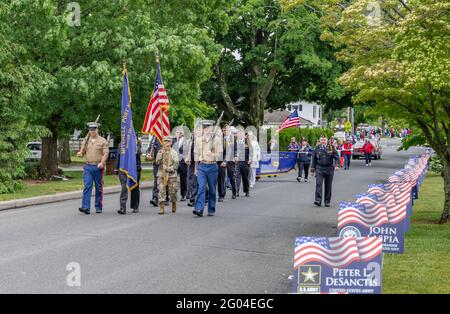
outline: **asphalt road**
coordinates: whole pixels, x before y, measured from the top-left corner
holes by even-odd
[[[158,216],[156,207],[149,207],[150,191],[146,189],[143,194],[141,213],[119,216],[116,212],[119,206],[117,194],[106,196],[103,214],[86,216],[78,213],[79,201],[69,201],[0,212],[0,293],[289,293],[292,287],[293,245],[296,236],[305,235],[332,236],[336,234],[337,207],[339,201],[352,200],[355,193],[366,191],[368,183],[382,182],[395,170],[402,167],[409,156],[419,152],[417,149],[399,153],[394,150],[393,143],[386,146],[382,160],[373,162],[372,168],[365,168],[363,160],[353,161],[350,171],[338,171],[335,176],[332,208],[313,207],[314,178],[308,183],[297,183],[294,173],[273,178],[263,178],[251,192],[251,198],[241,197],[233,201],[229,192],[224,203],[219,203],[216,216],[196,218],[185,203],[180,204],[178,213]],[[65,279],[70,272],[65,269],[71,261],[80,264],[81,287],[69,287]]]

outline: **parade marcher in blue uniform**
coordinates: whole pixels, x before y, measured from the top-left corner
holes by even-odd
[[[206,194],[206,186],[208,185],[209,190],[208,211],[208,216],[214,216],[216,209],[216,191],[218,172],[218,167],[217,163],[222,157],[223,151],[222,136],[222,132],[219,127],[215,130],[213,126],[213,121],[209,120],[202,121],[203,131],[200,137],[195,138],[196,144],[194,149],[195,165],[195,174],[197,175],[198,187],[198,193],[193,213],[199,217],[203,216],[203,212],[205,204]]]
[[[237,156],[237,144],[235,138],[231,132],[232,128],[228,125],[223,128],[223,160],[217,163],[219,167],[218,182],[218,193],[219,197],[218,201],[222,202],[226,194],[226,181],[228,178],[232,192],[232,199],[236,199],[236,182],[235,171],[236,167],[235,160]]]
[[[311,161],[311,157],[313,152],[314,151],[305,138],[303,138],[298,152],[298,156],[297,160],[298,164],[298,174],[297,181],[300,182],[308,182],[308,175]],[[304,172],[304,178],[302,178],[302,172]]]
[[[237,196],[239,196],[241,181],[243,184],[243,190],[246,197],[250,197],[250,181],[249,177],[250,173],[250,167],[253,157],[251,154],[250,146],[248,142],[248,139],[243,130],[239,132],[237,143],[237,156],[238,160],[237,165],[237,175],[236,179],[237,183]]]
[[[176,141],[173,147],[177,152],[179,156],[179,161],[178,172],[180,179],[180,191],[181,197],[180,201],[186,201],[187,190],[188,184],[187,186],[188,167],[185,160],[186,156],[184,152],[185,146],[184,134],[183,130],[179,129],[176,133],[177,134]]]
[[[91,202],[91,196],[93,185],[95,183],[95,203],[96,213],[101,213],[103,209],[103,179],[105,166],[109,153],[109,146],[107,140],[98,134],[98,128],[100,124],[96,122],[88,122],[89,132],[80,150],[77,154],[80,157],[86,156],[86,163],[83,172],[83,177],[84,187],[82,199],[82,205],[79,209],[79,211],[86,214],[90,214]]]
[[[332,190],[332,186],[334,171],[338,169],[339,165],[339,156],[337,151],[335,147],[332,143],[327,143],[327,139],[325,135],[322,135],[320,139],[320,144],[316,148],[313,154],[312,158],[311,169],[311,173],[315,174],[316,178],[316,183],[315,200],[314,204],[317,206],[321,206],[322,202],[322,197],[323,183],[325,180],[325,188],[324,203],[326,207],[330,206]]]
[[[130,206],[134,213],[139,213],[140,195],[140,191],[139,184],[141,176],[142,167],[141,166],[141,159],[142,143],[139,139],[137,142],[136,158],[137,174],[137,181],[138,185],[130,193]],[[114,169],[114,173],[119,176],[120,183],[121,183],[120,204],[120,208],[117,213],[122,215],[126,214],[126,207],[128,198],[127,177],[125,173],[119,171],[120,165],[120,153],[118,153]],[[121,143],[119,141],[118,148],[118,152],[120,152]]]
[[[288,151],[293,152],[298,152],[300,148],[299,144],[296,141],[295,137],[292,137],[291,140],[290,144],[288,146]]]
[[[188,167],[188,196],[189,201],[188,206],[193,207],[195,206],[195,202],[198,192],[198,184],[197,177],[195,174],[195,156],[194,151],[196,140],[196,138],[200,137],[202,133],[202,127],[201,123],[196,124],[193,132],[191,135],[188,145],[188,153],[185,160]]]

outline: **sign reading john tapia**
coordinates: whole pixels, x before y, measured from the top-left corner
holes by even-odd
[[[383,247],[383,252],[396,253],[404,253],[405,226],[404,222],[406,217],[406,208],[400,208],[396,210],[393,206],[388,210],[384,204],[376,203],[373,206],[362,204],[366,201],[375,201],[367,195],[358,199],[359,202],[354,203],[350,202],[341,202],[338,214],[338,230],[339,236],[346,237],[378,237],[382,239]],[[370,200],[363,200],[367,198]]]
[[[294,283],[294,293],[306,294],[311,293],[376,294],[381,293],[382,275],[382,242],[380,238],[376,237],[339,237],[335,238],[315,237],[297,237],[295,243],[294,270],[295,285]]]

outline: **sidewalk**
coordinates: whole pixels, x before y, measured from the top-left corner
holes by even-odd
[[[8,201],[0,201],[0,211],[11,209],[19,208],[29,206],[39,205],[69,200],[78,199],[82,199],[82,191],[81,190],[77,191],[60,193],[53,195],[38,196],[36,197],[20,199]],[[122,190],[120,185],[115,186],[108,187],[103,190],[105,195],[110,194],[118,193]],[[141,189],[148,189],[153,187],[153,182],[143,182],[140,186]]]

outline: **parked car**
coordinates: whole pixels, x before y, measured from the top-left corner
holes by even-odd
[[[40,142],[31,142],[27,144],[27,147],[30,151],[29,156],[28,154],[27,160],[40,160],[42,156],[42,143]]]
[[[382,147],[381,147],[376,139],[370,139],[370,143],[372,144],[374,148],[372,154],[372,158],[376,160],[381,159],[382,153]],[[364,153],[362,152],[362,148],[364,144],[364,141],[357,141],[353,146],[353,159],[359,159],[359,157],[364,157]]]

